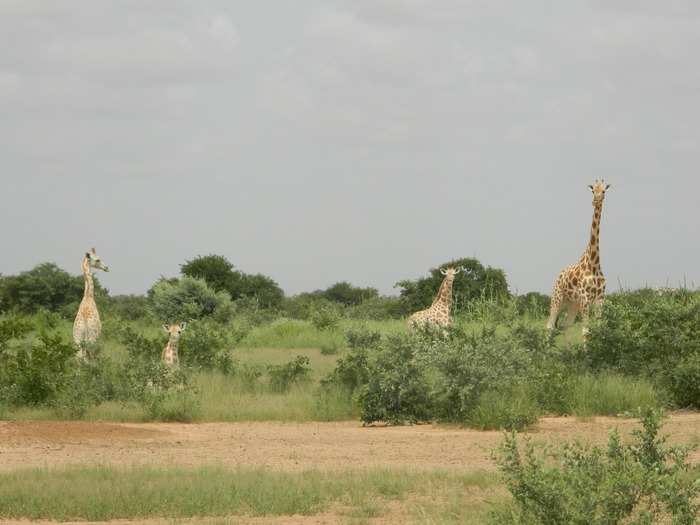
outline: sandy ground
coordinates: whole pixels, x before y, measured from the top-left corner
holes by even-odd
[[[141,465],[190,467],[199,465],[244,466],[289,470],[385,467],[403,467],[415,469],[495,470],[490,452],[503,440],[501,432],[484,432],[447,426],[427,425],[396,427],[363,427],[356,422],[324,423],[269,423],[143,424],[125,424],[82,422],[0,422],[0,472],[30,467],[53,467],[67,465],[105,465],[124,466]],[[543,418],[530,435],[536,441],[550,443],[576,439],[584,442],[605,444],[609,429],[617,427],[624,436],[639,425],[633,420],[598,417],[584,421],[573,418]],[[176,523],[199,525],[207,523],[265,525],[310,525],[352,523],[341,513],[331,512],[312,516],[291,516],[268,518],[229,517],[186,520],[160,519],[135,521],[115,520],[110,525],[163,525]],[[663,433],[670,436],[669,443],[700,443],[700,413],[675,413],[665,420]],[[362,521],[376,525],[405,522],[405,507],[397,507],[381,517]],[[691,455],[691,462],[700,464],[700,449]],[[29,521],[0,521],[5,524],[28,525]]]
[[[429,425],[394,427],[363,427],[356,422],[324,423],[271,423],[127,424],[83,422],[0,422],[0,471],[31,467],[48,467],[77,464],[119,465],[178,465],[190,467],[200,465],[249,466],[288,470],[382,467],[495,469],[489,453],[502,439],[501,432],[485,432],[452,427]],[[585,442],[604,443],[610,428],[618,427],[624,435],[637,426],[635,420],[599,418],[581,422],[575,418],[542,418],[538,426],[531,434],[534,439],[549,442],[578,439]],[[678,413],[666,419],[662,432],[671,435],[671,443],[700,442],[700,413]],[[695,451],[691,460],[700,463],[700,451]]]

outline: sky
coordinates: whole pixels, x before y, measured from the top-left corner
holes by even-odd
[[[341,280],[395,294],[395,282],[425,275],[429,269],[453,258],[472,257],[505,271],[513,292],[550,291],[558,271],[579,259],[587,243],[592,213],[589,185],[599,177],[612,184],[605,201],[601,231],[601,258],[610,291],[623,287],[700,285],[700,169],[700,3],[696,1],[550,1],[362,0],[192,1],[162,0],[82,1],[0,0],[0,274],[13,274],[48,260],[77,275],[84,252],[93,246],[112,270],[100,280],[113,293],[144,293],[159,276],[176,276],[182,263],[198,255],[223,254],[241,271],[270,275],[289,294],[319,289]]]

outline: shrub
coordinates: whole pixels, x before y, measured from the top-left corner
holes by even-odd
[[[4,350],[2,355],[3,365],[0,369],[0,385],[2,389],[2,395],[6,401],[12,404],[23,404],[36,405],[46,403],[53,400],[59,390],[67,380],[71,367],[75,365],[74,357],[76,350],[72,343],[65,342],[61,335],[45,333],[40,333],[34,342],[24,342]]]
[[[233,313],[233,306],[230,298],[226,292],[217,292],[208,287],[205,281],[189,277],[183,277],[173,282],[166,280],[162,280],[155,284],[152,289],[151,308],[156,318],[164,322],[171,323],[183,321],[188,321],[210,317],[220,321],[228,321]]]
[[[279,393],[283,393],[288,391],[292,385],[308,381],[311,371],[309,357],[298,355],[291,361],[282,365],[269,365],[267,368],[270,380],[269,384],[272,391]]]
[[[311,321],[315,328],[322,331],[325,330],[330,330],[336,328],[341,318],[341,315],[338,308],[330,305],[322,305],[311,314]]]
[[[336,388],[344,391],[349,395],[353,394],[358,388],[368,382],[370,373],[368,362],[369,351],[365,348],[351,348],[347,355],[339,359],[333,372],[323,379],[321,383],[323,388]]]
[[[688,450],[678,447],[665,447],[665,438],[659,438],[660,416],[652,411],[647,411],[642,420],[643,429],[632,432],[636,442],[623,445],[617,431],[611,432],[606,451],[577,444],[566,444],[548,455],[550,460],[535,452],[532,442],[528,440],[521,455],[515,433],[506,436],[497,456],[498,463],[514,501],[513,509],[503,509],[492,514],[492,523],[587,525],[622,523],[650,523],[663,517],[672,517],[674,523],[685,525],[696,523],[698,507],[694,500],[700,492],[700,485],[689,476]]]
[[[381,421],[394,424],[414,423],[432,420],[434,416],[429,387],[424,368],[415,357],[414,339],[409,336],[390,336],[378,349],[368,362],[366,382],[359,388],[358,397],[361,408],[361,420],[366,424]]]
[[[210,369],[214,368],[226,374],[232,373],[234,365],[230,350],[230,334],[224,330],[222,326],[210,321],[195,321],[188,324],[187,329],[182,335],[179,344],[179,356],[183,363],[187,365]]]

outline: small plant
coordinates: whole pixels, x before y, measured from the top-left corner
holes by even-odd
[[[270,387],[272,391],[279,393],[287,392],[293,384],[301,383],[308,381],[311,371],[309,357],[298,355],[291,361],[282,365],[272,365],[268,366],[268,372],[270,379]]]
[[[260,379],[263,375],[264,371],[260,365],[255,365],[247,363],[244,363],[237,366],[235,370],[236,375],[239,380],[244,391],[253,392],[257,389]]]
[[[642,429],[633,432],[635,442],[623,444],[617,431],[611,432],[606,451],[577,444],[567,444],[545,456],[537,454],[531,441],[527,440],[522,454],[515,433],[507,435],[497,454],[498,463],[514,502],[513,507],[498,510],[492,514],[492,523],[505,524],[599,525],[619,523],[652,523],[670,516],[674,524],[689,525],[695,524],[699,508],[695,500],[700,493],[700,485],[689,476],[688,449],[665,446],[665,438],[658,436],[661,419],[659,412],[647,410],[642,417]]]

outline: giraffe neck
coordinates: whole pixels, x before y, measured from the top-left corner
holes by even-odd
[[[84,259],[82,267],[85,283],[83,299],[94,299],[94,284],[92,275],[90,269],[89,261],[86,259]]]
[[[590,238],[588,246],[582,258],[590,266],[590,270],[594,273],[601,273],[599,240],[600,226],[602,211],[602,201],[594,204],[594,210],[591,228]]]
[[[449,312],[452,302],[452,294],[453,280],[445,277],[440,287],[431,307],[434,307],[441,304],[446,306]]]

